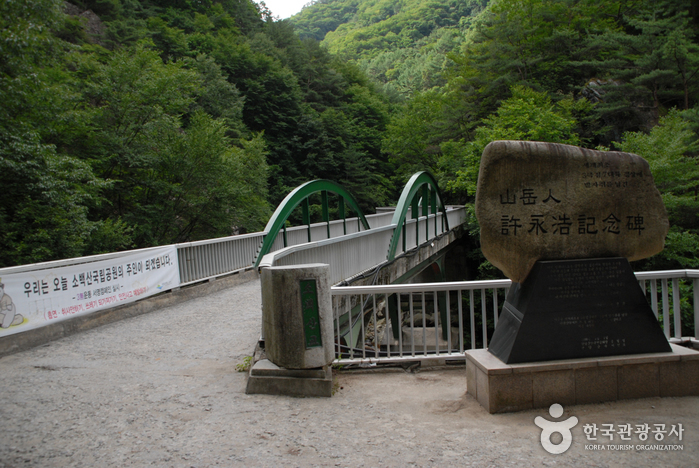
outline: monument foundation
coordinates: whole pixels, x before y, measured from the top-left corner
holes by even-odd
[[[672,344],[670,352],[561,360],[532,363],[506,364],[485,349],[467,350],[467,391],[490,413],[514,412],[536,408],[544,408],[556,403],[566,406],[577,404],[588,404],[627,399],[664,397],[699,396],[699,352]]]
[[[264,268],[261,273],[262,305],[262,315],[265,337],[265,358],[256,361],[251,368],[246,390],[248,394],[267,394],[297,396],[330,397],[332,393],[332,376],[330,365],[333,360],[333,344],[332,313],[329,276],[329,266],[324,264],[285,266]]]
[[[631,153],[594,151],[572,146],[540,142],[496,141],[486,146],[481,160],[475,206],[483,255],[513,281],[488,349],[467,351],[467,390],[491,413],[547,407],[555,403],[567,405],[647,397],[699,395],[699,352],[669,344],[628,263],[661,252],[669,227],[667,214],[646,160]]]
[[[524,283],[514,283],[503,306],[496,329],[491,339],[489,351],[507,364],[553,360],[645,353],[670,352],[670,347],[633,273],[628,261],[624,258],[603,258],[537,262]]]

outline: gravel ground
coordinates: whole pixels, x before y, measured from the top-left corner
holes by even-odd
[[[305,399],[244,394],[247,375],[234,370],[251,353],[260,331],[260,286],[257,280],[198,299],[59,340],[37,348],[0,359],[0,467],[88,467],[329,466],[632,466],[636,467],[699,466],[699,397],[651,399],[566,408],[565,416],[576,416],[580,422],[573,430],[573,447],[562,455],[549,455],[539,444],[541,430],[533,424],[536,416],[550,417],[545,410],[491,416],[466,394],[464,366],[412,373],[397,369],[391,372],[342,372],[337,375],[337,393],[330,399]],[[588,424],[649,424],[684,425],[683,441],[668,436],[662,443],[683,445],[683,451],[638,451],[634,446],[641,443],[634,433],[630,442],[598,436],[598,442],[586,442],[581,426]],[[633,444],[635,449],[622,451],[585,449],[587,444]]]

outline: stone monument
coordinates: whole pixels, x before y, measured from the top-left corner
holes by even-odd
[[[624,257],[631,261],[647,258],[661,251],[669,228],[668,218],[660,195],[654,184],[647,161],[631,153],[594,151],[567,145],[537,142],[509,141],[496,141],[487,146],[482,156],[476,198],[476,213],[481,229],[481,246],[484,256],[515,283],[522,283],[538,260],[556,260],[607,257]]]
[[[481,228],[481,246],[484,256],[513,281],[488,349],[467,352],[468,391],[493,413],[553,403],[591,402],[576,393],[576,386],[584,385],[583,370],[599,366],[599,357],[666,354],[673,351],[634,276],[628,261],[643,259],[662,251],[669,226],[667,214],[646,160],[631,153],[594,151],[567,145],[538,142],[497,141],[489,144],[482,154],[476,198],[476,214]],[[605,375],[615,390],[592,401],[621,398],[614,360],[607,361],[615,376],[592,372],[593,381],[600,375]],[[545,381],[552,375],[550,369],[569,369],[563,382]],[[557,385],[563,390],[554,402],[551,398],[537,398],[537,384],[540,392],[552,396]],[[510,399],[502,397],[523,385]],[[516,401],[524,394],[524,403]],[[617,367],[628,361],[621,359]]]
[[[628,261],[645,258],[661,251],[669,226],[666,211],[646,161],[639,156],[628,153],[595,151],[566,145],[536,142],[499,141],[488,144],[482,156],[476,199],[476,212],[481,228],[481,245],[484,255],[513,281],[496,330],[491,340],[490,351],[506,363],[511,363],[650,352],[670,351],[670,347],[636,282]]]
[[[262,316],[265,339],[265,358],[256,361],[250,372],[246,393],[280,394],[294,396],[332,396],[332,373],[330,367],[334,357],[333,317],[332,313],[328,264],[308,264],[306,265],[280,266],[263,268],[261,272],[262,306]]]

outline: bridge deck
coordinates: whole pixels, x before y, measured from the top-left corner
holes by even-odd
[[[332,399],[302,399],[244,394],[246,374],[235,372],[235,365],[251,352],[260,330],[260,286],[257,280],[195,300],[84,332],[37,348],[0,359],[0,466],[275,466],[279,465],[404,466],[441,466],[534,465],[555,461],[539,444],[540,431],[533,423],[535,415],[549,416],[542,410],[491,416],[465,394],[465,371],[462,367],[418,373],[340,373],[338,391]],[[560,466],[614,465],[643,466],[674,465],[699,466],[699,398],[667,398],[574,407],[571,412],[583,423],[684,424],[684,452],[587,452],[580,423],[573,431],[573,448],[554,459]]]

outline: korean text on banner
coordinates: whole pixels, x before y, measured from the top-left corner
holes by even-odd
[[[0,279],[0,337],[25,331],[75,316],[87,314],[135,301],[179,286],[180,282],[176,247],[172,245],[128,254],[114,259],[14,274],[3,275]]]

